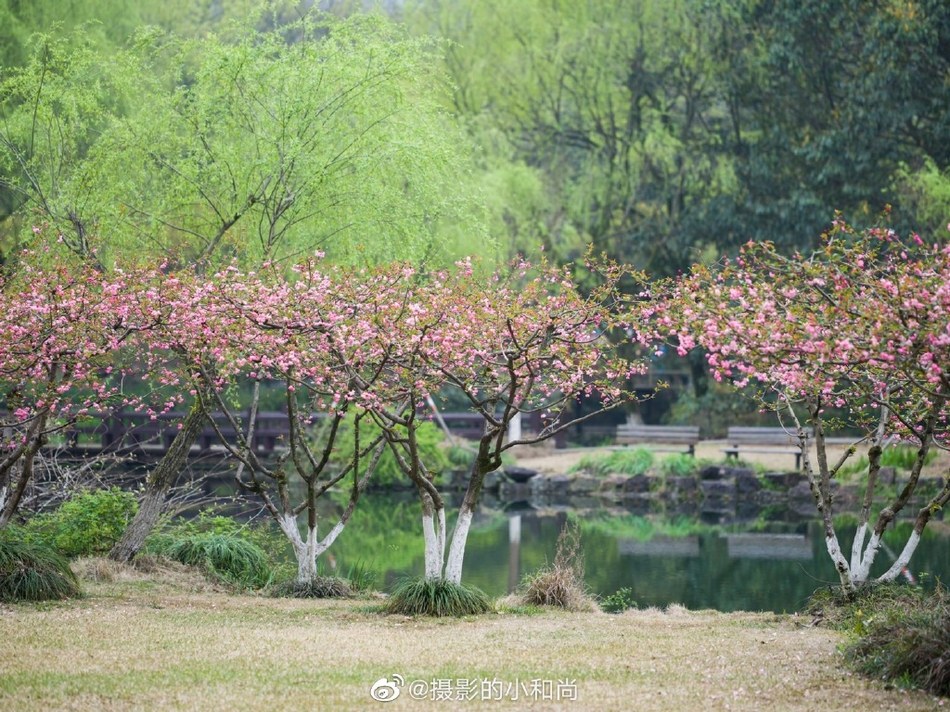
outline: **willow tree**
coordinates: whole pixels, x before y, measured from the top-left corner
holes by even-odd
[[[448,218],[470,222],[475,214],[465,186],[465,142],[427,91],[436,80],[438,46],[429,40],[410,38],[400,27],[380,18],[357,16],[342,22],[309,13],[297,22],[271,30],[257,30],[261,15],[200,39],[183,39],[154,30],[140,31],[127,50],[107,53],[48,36],[38,39],[28,65],[5,76],[0,86],[0,181],[20,197],[19,213],[49,222],[69,249],[89,257],[95,248],[131,253],[172,255],[181,262],[209,261],[224,255],[252,264],[321,249],[338,261],[422,256],[436,250],[438,226]]]

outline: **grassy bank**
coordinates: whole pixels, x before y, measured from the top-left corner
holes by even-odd
[[[0,710],[314,710],[319,709],[464,710],[742,710],[935,709],[939,703],[928,695],[887,688],[846,673],[836,651],[843,638],[833,631],[809,626],[807,617],[744,613],[691,612],[676,607],[666,611],[629,611],[621,616],[598,613],[494,613],[466,619],[416,619],[378,614],[372,601],[319,601],[231,595],[183,568],[146,572],[87,565],[86,598],[59,603],[0,605]],[[412,699],[408,685],[413,680],[435,681],[452,698],[467,690],[472,700]],[[406,679],[397,700],[383,704],[369,697],[372,683],[395,673]],[[542,699],[545,684],[562,700]],[[482,680],[498,680],[498,684],[483,690]]]

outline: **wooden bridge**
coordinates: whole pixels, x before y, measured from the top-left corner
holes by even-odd
[[[67,430],[54,447],[66,447],[70,452],[87,456],[112,453],[142,457],[159,458],[168,450],[179,430],[179,425],[188,414],[176,411],[153,415],[148,413],[119,411],[97,418],[89,418]],[[258,412],[252,446],[258,454],[271,454],[284,446],[289,436],[290,426],[287,414],[279,410]],[[238,433],[223,413],[215,413],[210,416],[217,428],[207,421],[192,448],[192,454],[205,454],[224,450],[222,438],[229,444],[238,444]],[[476,413],[440,413],[442,419],[453,436],[466,439],[477,439],[482,434],[483,420]],[[250,413],[241,413],[241,422],[246,423]],[[326,416],[322,414],[314,414],[315,421]]]

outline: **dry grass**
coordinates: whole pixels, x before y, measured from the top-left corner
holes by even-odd
[[[0,605],[0,709],[27,712],[43,710],[354,710],[380,707],[368,697],[372,682],[396,672],[409,680],[471,680],[496,678],[506,684],[534,680],[575,680],[578,700],[458,701],[413,700],[406,691],[382,708],[396,710],[755,710],[923,710],[937,707],[933,698],[919,693],[903,693],[847,674],[840,665],[836,648],[844,639],[832,631],[808,627],[801,618],[766,614],[691,612],[681,609],[630,611],[622,615],[549,611],[532,615],[498,613],[463,619],[425,619],[381,615],[354,601],[273,599],[202,589],[179,571],[170,579],[161,574],[115,570],[110,581],[86,582],[87,598],[63,603]]]

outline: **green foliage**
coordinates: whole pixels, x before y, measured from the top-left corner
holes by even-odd
[[[884,448],[881,454],[880,463],[882,467],[893,467],[899,470],[909,471],[913,467],[918,457],[918,447],[904,444]],[[839,477],[848,478],[868,475],[869,462],[867,456],[861,456],[847,462],[839,471]],[[937,456],[937,450],[931,449],[927,454],[924,464],[930,464]]]
[[[943,697],[950,694],[950,668],[945,663],[950,645],[950,596],[942,585],[926,593],[922,588],[896,583],[866,585],[849,597],[840,591],[817,593],[810,602],[810,613],[821,613],[835,628],[851,633],[852,641],[844,650],[845,658],[854,669],[875,680],[881,680],[903,687],[915,687]]]
[[[429,472],[436,475],[449,468],[450,463],[446,449],[442,445],[444,438],[443,432],[433,422],[423,422],[417,427],[416,436],[419,455]],[[394,485],[411,486],[410,481],[400,468],[392,452],[387,447],[377,465],[370,482],[370,486],[381,487],[390,487]],[[331,460],[339,465],[348,464],[353,457],[355,433],[354,429],[348,421],[342,425],[338,433]],[[359,434],[361,445],[370,442],[382,432],[365,418],[361,423]]]
[[[657,464],[657,470],[660,475],[665,476],[674,476],[685,477],[696,473],[699,468],[699,461],[693,456],[686,453],[680,453],[662,458]]]
[[[66,559],[47,544],[28,541],[23,531],[9,526],[0,531],[0,601],[35,601],[64,599],[80,595],[79,584]]]
[[[276,597],[311,598],[323,599],[330,598],[349,598],[353,596],[354,590],[348,581],[337,577],[329,576],[316,576],[309,581],[305,582],[289,580],[271,586],[269,590],[271,596]]]
[[[375,589],[379,576],[378,572],[374,569],[372,563],[367,564],[361,559],[349,566],[345,579],[354,592],[367,592]]]
[[[266,556],[262,550],[253,544],[239,537],[226,534],[201,533],[165,540],[157,543],[155,552],[182,563],[203,568],[211,575],[225,582],[244,587],[257,588],[269,583],[271,575]]]
[[[452,583],[442,579],[423,579],[404,579],[396,587],[387,601],[386,609],[387,613],[416,616],[455,617],[488,613],[491,609],[490,599],[479,589],[468,585]]]
[[[137,500],[133,493],[115,487],[104,490],[85,490],[78,493],[50,513],[35,516],[28,523],[26,529],[28,535],[47,542],[67,558],[102,555],[108,553],[119,539],[138,508]]]
[[[526,605],[551,606],[573,611],[596,610],[597,604],[589,594],[584,579],[583,553],[580,540],[580,527],[577,519],[567,521],[557,539],[555,558],[553,564],[542,566],[537,572],[527,575],[521,585],[521,600]]]
[[[358,262],[430,257],[438,250],[440,225],[453,221],[470,229],[476,243],[481,235],[473,191],[466,189],[467,141],[432,98],[431,86],[438,84],[438,47],[432,40],[410,38],[401,27],[376,16],[356,16],[341,22],[313,12],[277,30],[259,30],[259,10],[237,25],[193,39],[168,36],[154,29],[141,31],[127,49],[100,51],[78,36],[68,39],[48,38],[39,43],[29,63],[0,80],[0,181],[18,196],[19,213],[50,225],[68,249],[100,261],[117,252],[144,257],[159,255],[186,262],[235,258],[252,264],[323,250],[335,261]],[[22,224],[20,235],[30,239],[30,224]]]
[[[613,450],[605,454],[585,455],[574,465],[570,469],[571,473],[582,471],[601,476],[606,476],[610,474],[620,474],[633,475],[644,474],[653,466],[655,458],[653,452],[643,446],[631,449]]]
[[[603,598],[600,602],[600,607],[602,611],[609,613],[614,613],[619,614],[629,609],[638,607],[636,601],[632,599],[632,590],[628,587],[622,587],[615,592]]]
[[[455,445],[448,448],[446,455],[449,464],[455,469],[464,470],[468,470],[474,461],[476,453],[474,447],[466,447],[459,445]]]

